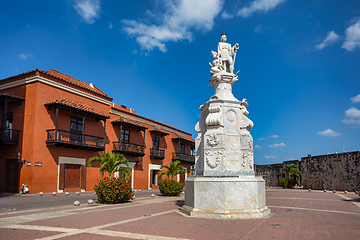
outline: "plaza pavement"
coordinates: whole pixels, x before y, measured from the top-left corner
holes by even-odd
[[[77,196],[73,192],[68,196],[62,195],[52,196],[48,194],[41,197],[37,195],[17,195],[0,197],[0,239],[208,239],[310,239],[342,239],[360,239],[360,197],[352,193],[312,191],[301,189],[290,189],[272,188],[266,190],[267,198],[267,205],[272,211],[269,217],[259,219],[243,220],[220,220],[193,218],[181,214],[178,209],[184,204],[184,196],[176,197],[165,197],[160,195],[158,191],[150,190],[135,193],[136,199],[128,203],[112,205],[87,204],[87,199],[97,199],[93,192],[81,193]],[[81,205],[77,207],[72,205],[74,199],[80,200]],[[151,197],[151,193],[156,193],[156,197]]]

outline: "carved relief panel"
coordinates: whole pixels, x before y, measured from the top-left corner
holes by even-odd
[[[248,170],[253,171],[254,166],[253,157],[253,151],[251,150],[244,150],[242,151],[241,166],[243,171],[246,170],[244,171]]]
[[[207,146],[214,147],[218,145],[219,145],[220,141],[220,136],[218,136],[215,134],[211,134],[207,136],[206,143],[207,141]]]
[[[209,167],[213,169],[219,166],[219,164],[223,161],[224,155],[223,151],[222,150],[219,150],[215,151],[205,151],[205,157],[206,163]]]

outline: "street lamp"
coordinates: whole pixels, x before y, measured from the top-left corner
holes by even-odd
[[[343,147],[343,152],[345,152],[345,144],[349,142],[341,142],[337,140],[333,140],[331,141],[336,141],[340,143],[342,143]]]
[[[24,164],[28,161],[24,160],[21,160],[21,154],[19,151],[16,156],[18,161],[18,162],[22,162]]]

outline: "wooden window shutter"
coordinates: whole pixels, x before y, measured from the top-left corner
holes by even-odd
[[[82,165],[81,168],[81,189],[85,189],[86,191],[86,165]]]
[[[59,180],[59,190],[64,190],[65,186],[65,164],[60,164]]]

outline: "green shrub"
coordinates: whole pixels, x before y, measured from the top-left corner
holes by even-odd
[[[287,188],[289,183],[289,180],[286,178],[282,178],[280,181],[279,185],[284,188]]]
[[[297,180],[294,179],[282,178],[280,181],[279,185],[284,188],[295,188],[293,187],[297,184]]]
[[[290,188],[294,188],[297,183],[297,180],[293,179],[289,179],[289,182],[287,187]]]
[[[100,180],[98,180],[98,185],[95,185],[94,189],[98,197],[99,204],[100,203],[111,204],[120,203],[128,201],[132,198],[133,194],[132,188],[131,187],[127,182],[122,179],[118,178],[104,178]]]
[[[170,180],[166,179],[162,181],[161,181],[159,185],[159,189],[162,194],[166,196],[178,196],[182,191],[184,187],[184,184],[176,181],[174,180]]]

